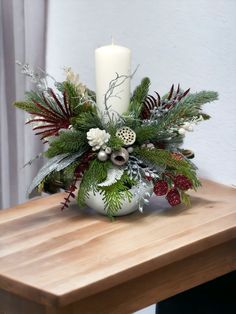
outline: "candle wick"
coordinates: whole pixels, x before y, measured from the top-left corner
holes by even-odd
[[[112,45],[114,45],[114,37],[112,35],[111,38]]]

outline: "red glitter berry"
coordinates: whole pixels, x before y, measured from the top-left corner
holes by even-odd
[[[170,189],[166,196],[167,201],[168,201],[171,206],[175,206],[181,203],[180,195],[177,189],[173,188],[171,189]]]
[[[154,187],[154,193],[158,196],[162,196],[167,194],[168,190],[168,186],[167,182],[163,180],[158,180],[160,181],[157,181]]]
[[[178,175],[174,178],[174,182],[177,188],[178,187],[180,189],[185,191],[192,188],[192,183],[186,176],[182,175]]]

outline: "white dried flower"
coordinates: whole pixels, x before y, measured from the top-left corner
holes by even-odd
[[[75,85],[78,91],[81,95],[84,95],[86,91],[86,86],[81,83],[80,83],[79,79],[79,75],[74,73],[72,69],[69,67],[65,67],[64,69],[66,76],[66,80],[70,82]]]
[[[191,123],[189,122],[184,122],[183,126],[182,127],[187,130],[191,125]]]
[[[193,128],[196,123],[195,121],[190,122],[192,123],[188,122],[185,122],[182,126],[183,130],[184,128],[185,130],[190,132],[193,131]]]
[[[98,128],[91,128],[87,133],[87,137],[89,145],[91,146],[93,151],[99,150],[104,144],[108,142],[110,138],[110,134],[105,131]]]

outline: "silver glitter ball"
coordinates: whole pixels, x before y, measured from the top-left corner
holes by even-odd
[[[111,154],[112,152],[112,151],[111,147],[109,147],[107,146],[105,150],[105,151],[107,154]]]
[[[129,153],[133,153],[134,149],[131,145],[130,147],[127,148],[127,150]]]
[[[108,156],[106,152],[102,150],[100,151],[99,152],[97,156],[100,161],[106,161],[108,158]]]

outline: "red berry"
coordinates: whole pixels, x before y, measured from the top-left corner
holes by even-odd
[[[181,203],[180,195],[177,189],[173,188],[171,189],[170,189],[166,196],[167,201],[168,201],[171,206],[175,206]]]
[[[192,183],[186,176],[182,175],[177,175],[174,180],[175,185],[180,189],[185,191],[192,188]]]
[[[166,195],[166,194],[168,191],[168,186],[167,182],[163,180],[160,180],[156,182],[154,188],[154,192],[157,196],[161,196]]]

